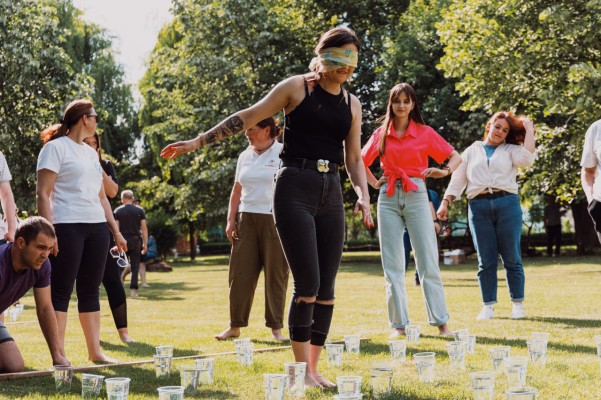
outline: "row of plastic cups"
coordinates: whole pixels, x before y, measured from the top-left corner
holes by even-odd
[[[81,380],[82,384],[82,398],[95,399],[99,396],[104,381],[106,385],[106,391],[109,399],[121,399],[125,395],[129,393],[129,388],[130,378],[118,377],[105,379],[103,375],[88,374],[84,373]],[[54,374],[55,386],[58,393],[68,393],[71,389],[73,374],[73,367],[69,366],[53,366]]]
[[[471,383],[471,388],[474,400],[493,400],[495,391],[495,371],[480,371],[471,373],[469,375]],[[509,387],[506,394],[508,400],[535,400],[537,396],[537,389],[530,387],[521,386],[517,387]]]

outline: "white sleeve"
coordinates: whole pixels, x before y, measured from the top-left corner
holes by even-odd
[[[601,147],[601,136],[598,129],[601,124],[598,122],[590,126],[586,133],[581,162],[580,165],[585,168],[592,168],[597,166],[599,161],[596,154],[595,150]]]
[[[467,168],[469,163],[470,157],[470,147],[464,151],[461,155],[462,161],[457,170],[453,172],[449,185],[443,196],[444,199],[448,196],[454,196],[458,200],[465,189],[467,185]]]
[[[11,181],[12,177],[5,158],[1,151],[0,154],[0,182],[4,182]]]
[[[63,154],[62,150],[57,144],[51,141],[44,145],[38,157],[37,167],[36,171],[39,171],[43,169],[47,169],[58,174],[60,170],[61,162]]]
[[[523,168],[531,166],[534,162],[536,157],[536,151],[531,152],[521,145],[508,145],[510,146],[509,150],[513,165],[518,168]]]

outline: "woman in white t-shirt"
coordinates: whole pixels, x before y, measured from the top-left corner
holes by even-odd
[[[525,117],[518,118],[510,112],[501,111],[494,114],[487,124],[484,140],[475,142],[462,153],[463,161],[452,177],[438,211],[438,217],[446,221],[448,206],[466,190],[469,208],[468,212],[469,226],[478,255],[479,268],[478,279],[483,299],[483,307],[476,320],[486,320],[494,318],[493,306],[497,301],[497,291],[498,285],[497,274],[498,258],[500,254],[504,266],[511,300],[513,304],[511,318],[520,319],[526,317],[523,305],[525,281],[520,244],[522,225],[522,212],[518,194],[517,169],[531,166],[535,158],[534,124]]]
[[[102,171],[96,151],[82,141],[86,138],[94,135],[98,121],[98,117],[90,100],[76,100],[69,104],[60,123],[47,128],[40,133],[44,145],[38,157],[37,172],[37,206],[39,214],[53,223],[57,236],[52,254],[51,294],[58,324],[60,342],[63,352],[67,320],[67,310],[75,282],[78,301],[79,318],[85,336],[89,359],[98,362],[117,362],[102,353],[100,346],[100,318],[99,287],[102,280],[109,243],[109,228],[119,249],[126,250],[127,245],[117,226],[102,184]]]
[[[279,131],[274,119],[270,116],[245,132],[250,145],[238,158],[235,181],[230,198],[226,234],[232,245],[229,272],[230,327],[214,337],[219,340],[240,336],[240,328],[247,326],[256,287],[260,272],[264,269],[265,281],[265,314],[266,326],[271,328],[274,339],[278,341],[286,340],[282,333],[286,293],[289,270],[276,230],[271,211],[272,187],[275,175],[279,167],[279,154],[283,145],[276,140]]]

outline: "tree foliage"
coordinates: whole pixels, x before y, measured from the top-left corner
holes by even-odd
[[[102,118],[99,129],[107,132],[108,152],[120,160],[128,149],[133,147],[134,136],[131,127],[135,113],[130,88],[123,83],[123,70],[115,63],[111,49],[112,42],[105,32],[96,25],[84,22],[80,17],[80,11],[74,8],[70,0],[24,0],[18,1],[0,0],[0,149],[6,155],[13,177],[12,186],[16,201],[20,208],[33,211],[35,207],[35,173],[37,158],[41,145],[38,134],[43,128],[59,120],[66,104],[75,98],[88,97],[94,101],[98,112]]]

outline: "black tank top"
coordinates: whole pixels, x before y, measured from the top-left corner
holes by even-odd
[[[327,92],[317,84],[310,95],[305,80],[305,96],[302,102],[289,114],[285,118],[285,125],[283,137],[283,148],[279,158],[285,159],[296,158],[305,158],[313,160],[324,159],[340,164],[343,162],[343,142],[350,130],[352,119],[352,115],[350,107],[350,93],[345,102],[343,89],[338,95],[333,95]]]

